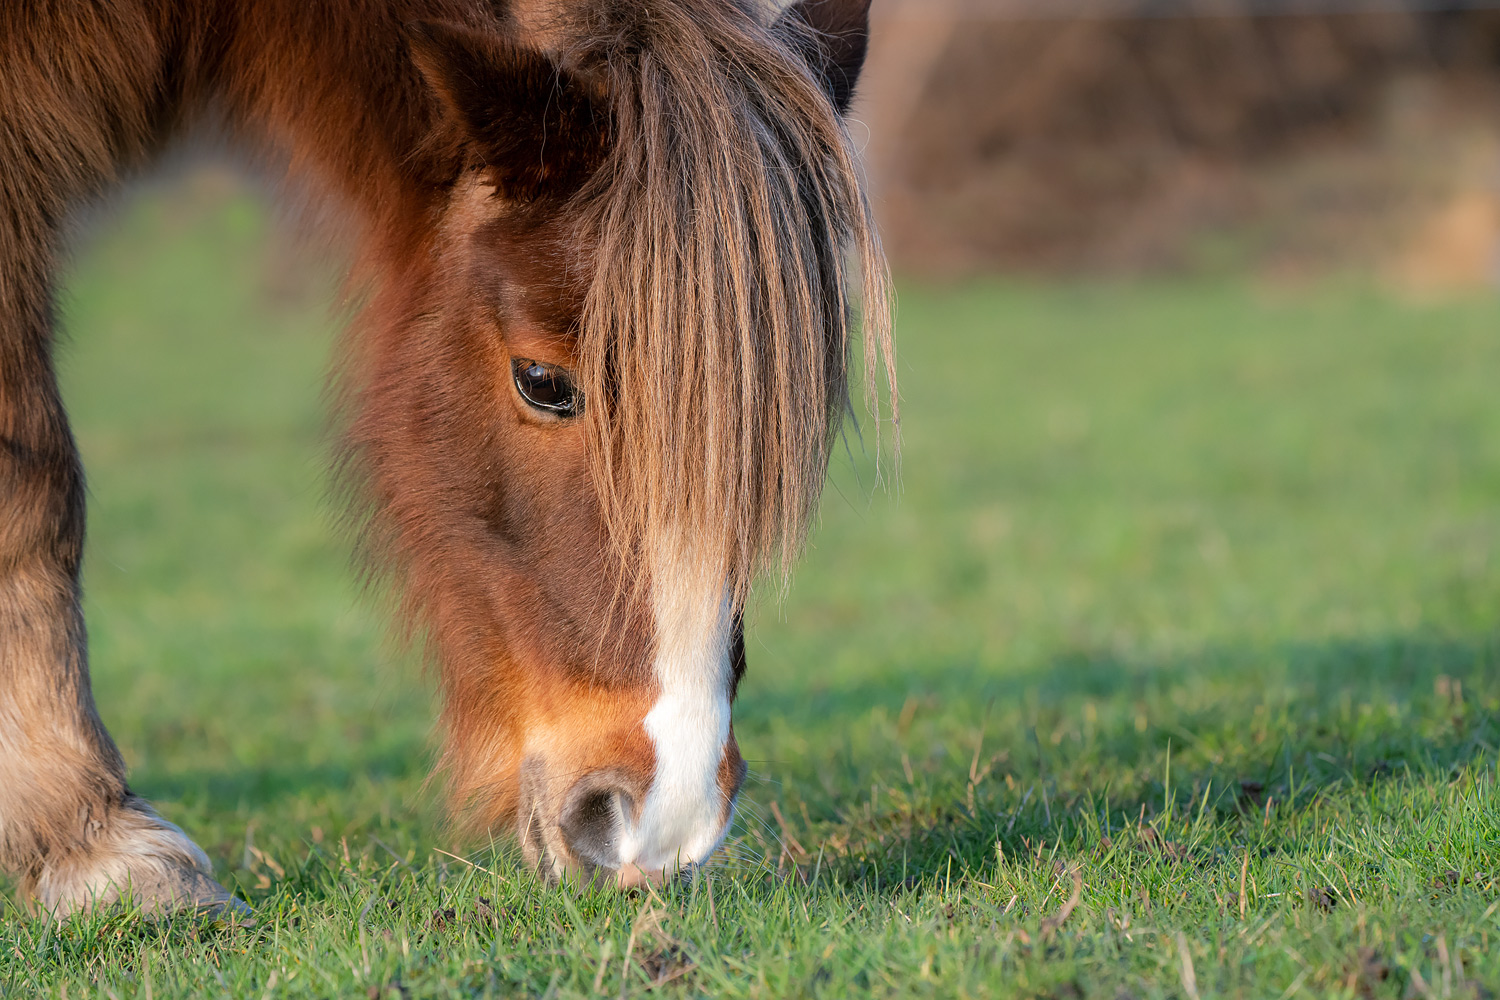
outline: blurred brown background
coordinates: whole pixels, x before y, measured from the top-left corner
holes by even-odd
[[[1500,275],[1500,13],[1489,4],[1335,0],[875,0],[872,50],[857,110],[886,239],[898,270],[909,273],[1070,273],[1248,272],[1293,279],[1347,271],[1370,273],[1418,292],[1490,286]]]

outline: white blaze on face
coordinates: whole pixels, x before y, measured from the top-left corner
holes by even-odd
[[[621,872],[653,874],[705,861],[717,846],[729,824],[718,774],[730,727],[730,646],[733,614],[722,571],[698,561],[682,544],[656,544],[651,564],[656,646],[654,668],[661,694],[643,723],[656,751],[655,775],[636,823],[628,824],[621,845]]]

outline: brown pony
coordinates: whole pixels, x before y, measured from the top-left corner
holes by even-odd
[[[550,877],[603,875],[626,883],[705,862],[725,834],[745,771],[729,718],[744,663],[740,610],[758,571],[785,572],[813,514],[834,435],[846,410],[853,300],[863,297],[867,372],[891,368],[885,270],[843,119],[865,53],[868,0],[801,0],[783,11],[771,0],[29,0],[0,5],[0,863],[50,913],[130,897],[149,908],[230,903],[198,847],[128,790],[123,763],[92,702],[79,595],[85,486],[51,362],[60,238],[71,211],[146,164],[170,138],[203,123],[226,129],[349,219],[363,311],[348,335],[342,372],[343,481],[352,487],[368,553],[400,585],[404,607],[441,664],[446,770],[456,812],[478,830],[515,829],[528,859]]]

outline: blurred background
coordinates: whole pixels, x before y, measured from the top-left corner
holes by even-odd
[[[868,126],[868,155],[888,240],[899,269],[908,273],[1134,274],[1228,272],[1302,280],[1351,269],[1420,292],[1492,286],[1497,276],[1497,186],[1500,180],[1500,16],[1493,3],[1433,0],[881,0],[872,7],[877,23],[859,110]]]

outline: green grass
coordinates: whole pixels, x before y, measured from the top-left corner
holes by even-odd
[[[754,777],[724,866],[712,877],[650,896],[544,891],[507,851],[452,840],[423,780],[431,757],[432,694],[413,657],[386,648],[375,612],[359,600],[322,495],[319,388],[332,328],[245,194],[181,189],[149,193],[87,242],[66,296],[65,382],[92,480],[88,599],[97,694],[139,789],[206,846],[221,877],[256,907],[255,928],[147,923],[116,912],[47,924],[8,906],[0,917],[0,993],[14,997],[623,995],[1192,997],[1482,997],[1500,992],[1500,339],[1494,300],[1411,305],[1354,285],[1281,293],[1231,285],[905,287],[900,311],[906,443],[900,497],[869,493],[870,461],[839,462],[820,529],[784,603],[761,600],[735,724]]]

